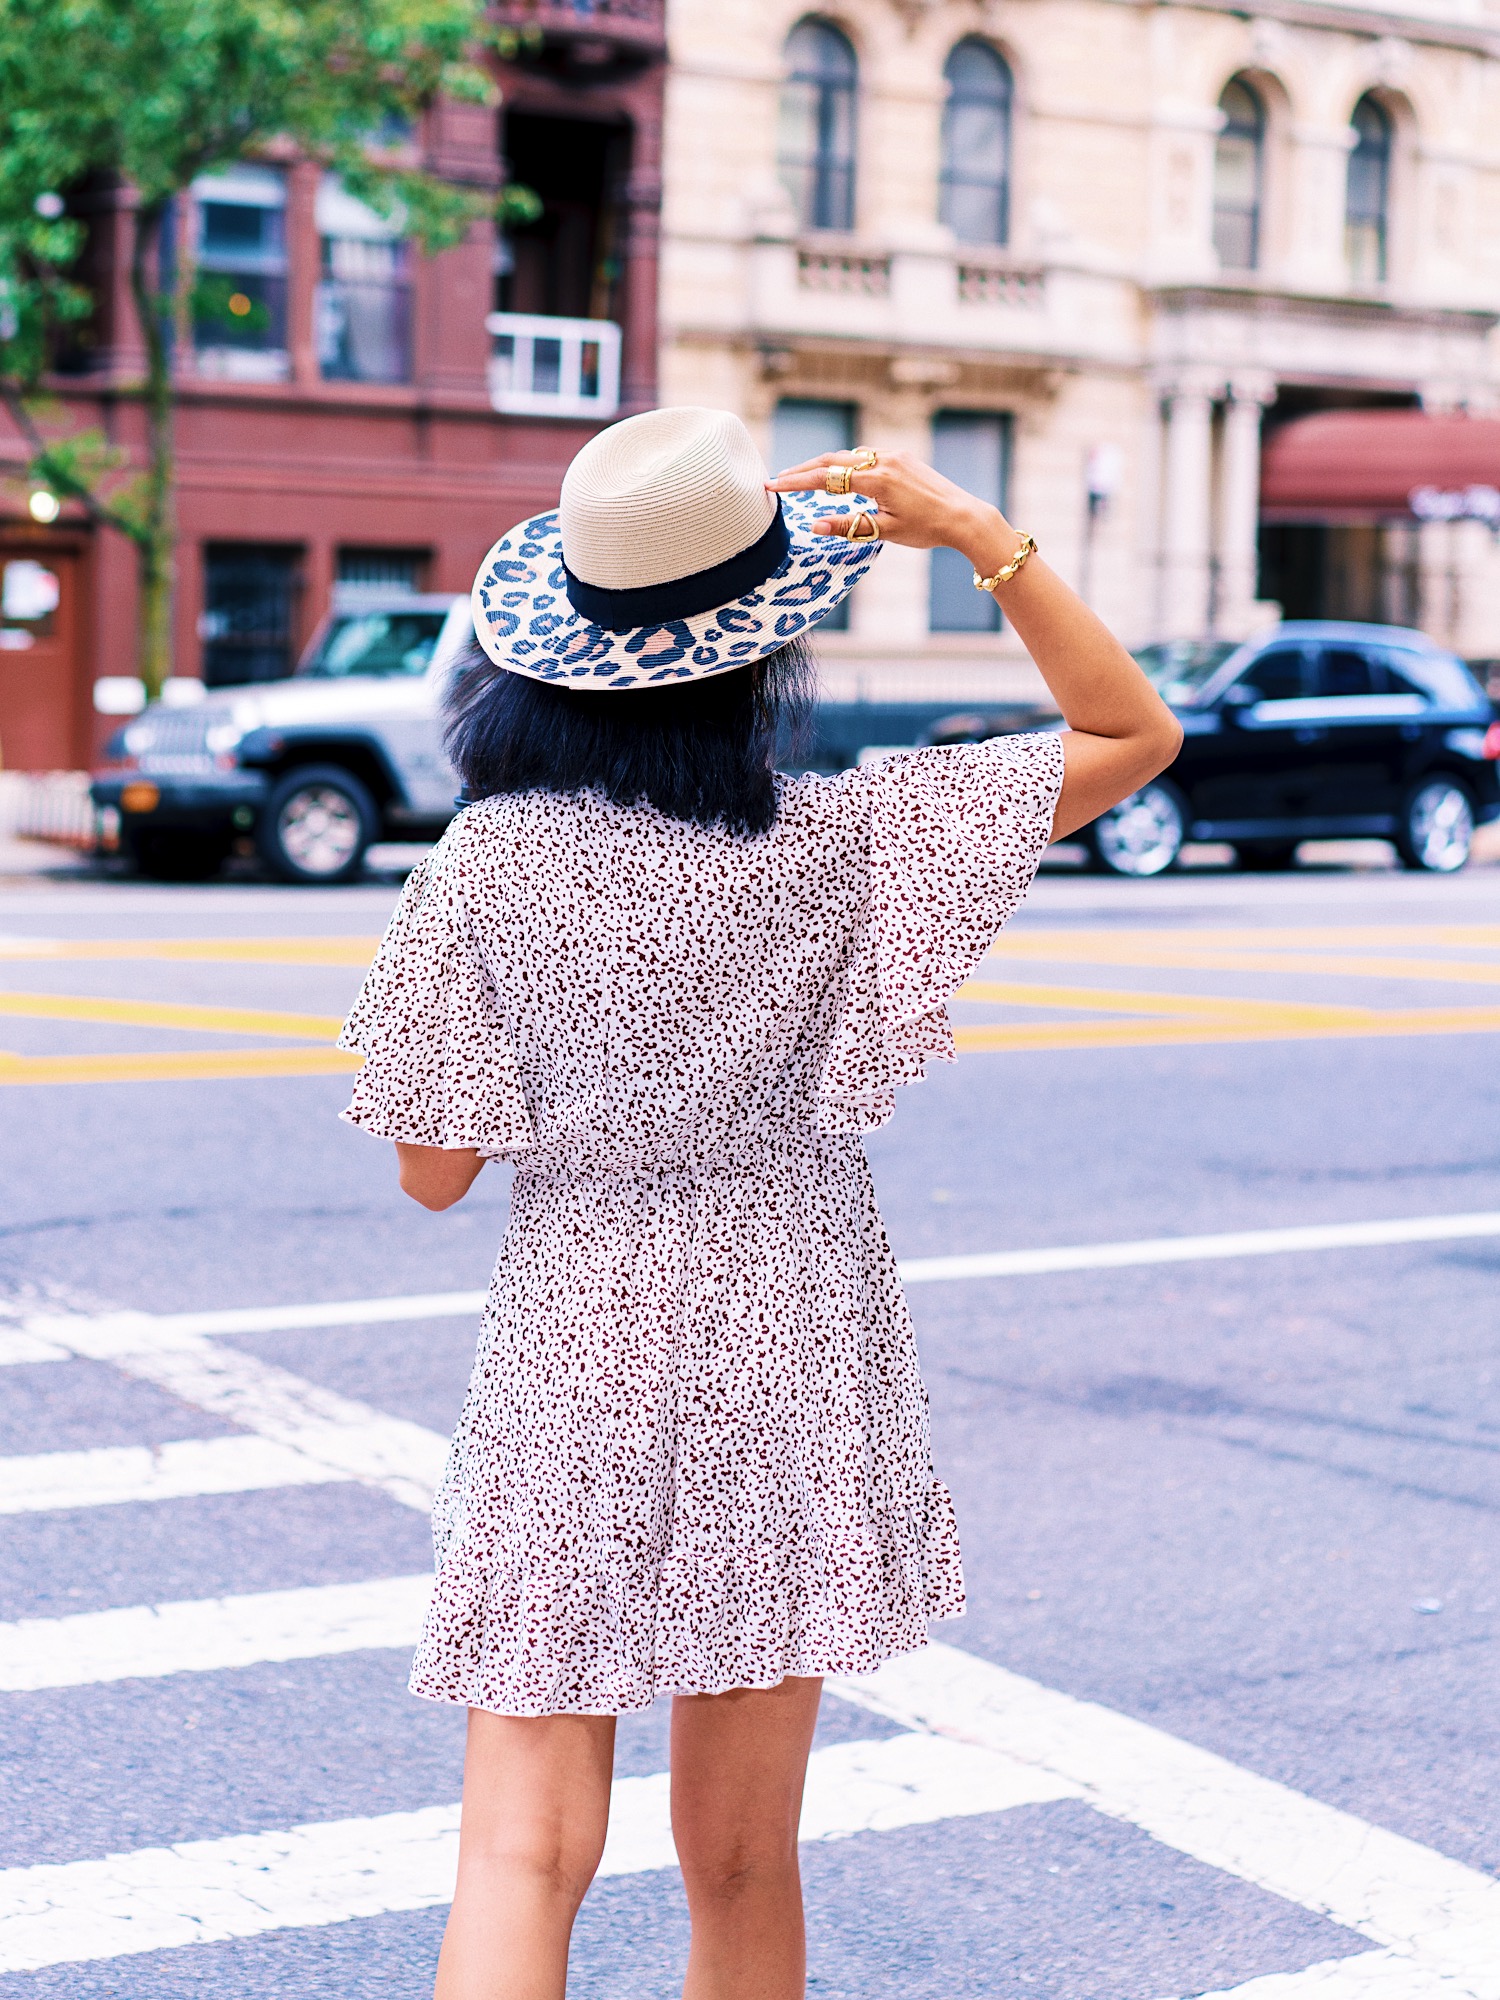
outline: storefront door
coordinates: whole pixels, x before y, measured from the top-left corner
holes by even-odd
[[[76,552],[19,537],[0,537],[0,769],[41,771],[72,768],[80,755],[81,719],[78,710],[82,680],[78,659],[78,558]]]

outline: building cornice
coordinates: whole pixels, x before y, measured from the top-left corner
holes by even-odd
[[[1477,22],[1440,21],[1424,15],[1346,3],[1342,0],[1126,0],[1126,4],[1235,16],[1241,19],[1272,19],[1289,25],[1357,34],[1379,40],[1397,38],[1408,42],[1458,49],[1488,57],[1500,57],[1500,30]]]
[[[1500,322],[1500,310],[1477,307],[1447,307],[1402,300],[1353,296],[1343,293],[1197,280],[1159,283],[1142,287],[1143,295],[1163,312],[1230,311],[1242,315],[1272,315],[1333,320],[1346,324],[1436,328],[1481,338]]]

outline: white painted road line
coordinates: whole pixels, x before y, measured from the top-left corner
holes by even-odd
[[[258,1307],[155,1315],[138,1312],[121,1312],[92,1317],[87,1323],[92,1330],[89,1352],[96,1358],[109,1359],[113,1350],[129,1351],[140,1345],[143,1335],[162,1345],[176,1337],[189,1339],[462,1316],[480,1317],[488,1294],[481,1290],[271,1307]],[[74,1352],[73,1337],[82,1338],[76,1316],[32,1315],[24,1322],[27,1332],[44,1340],[53,1337]]]
[[[257,1436],[230,1436],[213,1439],[175,1441],[156,1446],[124,1446],[0,1458],[0,1515],[174,1499],[337,1481],[351,1476],[286,1447]]]
[[[150,1315],[118,1313],[98,1321],[83,1316],[49,1319],[61,1346],[85,1358],[105,1358],[123,1372],[156,1385],[182,1401],[233,1424],[300,1460],[306,1467],[298,1483],[343,1478],[372,1486],[417,1511],[428,1512],[448,1452],[448,1440],[434,1431],[326,1389],[235,1348],[177,1332],[158,1343]],[[229,1491],[236,1488],[211,1484],[178,1488],[176,1493]],[[7,1469],[21,1462],[0,1459],[0,1495],[9,1490]],[[103,1463],[108,1454],[84,1453],[67,1455]],[[218,1477],[210,1460],[204,1460],[204,1478]],[[37,1500],[35,1506],[85,1503]],[[243,1448],[250,1439],[225,1440]],[[286,1484],[280,1479],[252,1483]]]
[[[1500,1236],[1500,1211],[1453,1215],[1390,1219],[1385,1221],[1299,1226],[1277,1229],[908,1260],[899,1265],[904,1284],[912,1284],[1312,1252]]]
[[[189,1672],[208,1672],[378,1648],[410,1648],[419,1635],[433,1579],[423,1575],[118,1608],[51,1619],[28,1619],[0,1625],[0,1692],[27,1692]]]
[[[1335,1960],[1323,1961],[1299,1972],[1261,1976],[1232,1989],[1216,1989],[1213,1993],[1190,1996],[1190,2000],[1462,2000],[1472,1989],[1396,1953],[1374,1950]]]
[[[0,1367],[11,1365],[27,1365],[57,1361],[70,1358],[70,1350],[22,1328],[0,1325]]]
[[[874,1675],[828,1681],[830,1692],[902,1723],[1002,1752],[1077,1786],[1085,1801],[1175,1849],[1332,1919],[1420,1970],[1427,1984],[1396,1990],[1461,2000],[1500,2000],[1500,1882],[1432,1850],[1273,1782],[1120,1713],[1059,1693],[951,1647],[936,1644],[883,1665]]]
[[[373,1486],[418,1511],[428,1512],[449,1450],[449,1439],[429,1429],[333,1392],[237,1349],[203,1339],[115,1355],[112,1364],[132,1376],[149,1381],[183,1401],[292,1450],[327,1469],[328,1474]]]
[[[141,1850],[87,1861],[0,1870],[0,1971],[23,1971],[431,1907],[450,1900],[456,1868],[458,1807],[454,1805]],[[922,1735],[832,1746],[811,1758],[801,1834],[806,1839],[835,1839],[1076,1795],[1076,1786],[1005,1755]],[[668,1813],[668,1779],[664,1774],[616,1781],[601,1875],[626,1875],[675,1865]]]
[[[902,1260],[899,1269],[907,1285],[1274,1255],[1375,1248],[1500,1236],[1500,1212],[1489,1211],[1040,1248]],[[0,1329],[0,1364],[75,1354],[103,1360],[178,1345],[190,1347],[208,1337],[457,1317],[480,1318],[488,1295],[484,1291],[455,1292],[161,1315],[125,1311],[89,1317],[32,1314],[16,1330]]]

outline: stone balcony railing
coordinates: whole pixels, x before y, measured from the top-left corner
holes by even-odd
[[[902,345],[1036,351],[1056,344],[1061,332],[1055,306],[1073,289],[1068,276],[1004,251],[950,245],[888,247],[863,239],[822,234],[798,238],[767,233],[747,244],[748,309],[752,326],[763,336],[845,338]]]

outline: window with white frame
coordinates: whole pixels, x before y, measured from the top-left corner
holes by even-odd
[[[316,296],[316,342],[320,372],[324,379],[397,384],[411,379],[411,292],[408,245],[402,236],[404,217],[398,212],[387,218],[350,193],[334,175],[324,175],[316,197],[316,219],[320,245],[320,279]]]
[[[200,373],[234,379],[272,381],[284,379],[290,371],[287,344],[287,282],[286,177],[278,168],[242,163],[215,174],[201,176],[193,183],[194,271],[191,312],[197,368]]]

